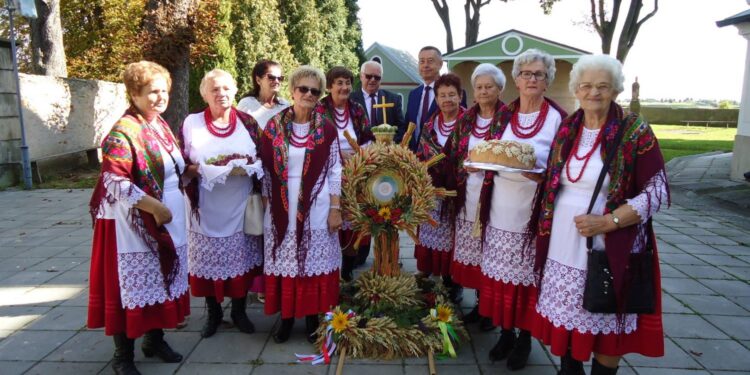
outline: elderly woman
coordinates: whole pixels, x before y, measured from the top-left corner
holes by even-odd
[[[247,292],[255,276],[260,275],[263,258],[261,236],[248,236],[243,231],[244,215],[250,192],[254,185],[252,175],[263,174],[257,152],[260,130],[252,117],[233,108],[234,96],[237,91],[235,80],[228,72],[216,68],[204,76],[200,85],[200,93],[208,106],[204,111],[189,115],[182,125],[183,150],[190,163],[188,170],[198,176],[188,190],[193,212],[189,234],[189,271],[192,296],[205,297],[208,312],[208,316],[201,332],[201,337],[209,337],[215,334],[223,316],[221,303],[226,295],[232,299],[231,318],[237,328],[244,333],[254,333],[254,327],[245,312]]]
[[[104,333],[114,337],[115,349],[112,366],[116,374],[138,374],[134,361],[134,339],[145,334],[142,346],[143,354],[148,357],[157,356],[166,362],[174,363],[182,361],[182,356],[172,350],[164,340],[163,328],[175,328],[189,313],[185,198],[180,183],[181,174],[185,171],[185,162],[170,128],[160,116],[167,108],[171,79],[167,69],[153,62],[142,61],[127,65],[123,77],[131,106],[114,126],[102,143],[103,158],[100,176],[90,203],[90,211],[95,222],[91,261],[88,324],[89,328],[104,328]]]
[[[503,328],[498,341],[489,354],[492,361],[508,358],[507,367],[513,371],[525,367],[531,348],[531,325],[537,298],[537,287],[533,268],[535,250],[532,240],[535,234],[530,225],[535,198],[541,189],[542,175],[499,172],[494,175],[492,184],[485,189],[482,201],[490,204],[482,206],[480,217],[485,232],[481,265],[482,277],[480,293],[482,297],[479,312],[483,316],[492,318],[493,324]],[[549,54],[535,49],[529,49],[515,58],[512,73],[520,97],[504,108],[499,126],[493,129],[492,138],[520,142],[532,145],[536,156],[536,168],[545,170],[552,140],[566,113],[561,107],[543,95],[555,77],[555,61]],[[513,328],[520,328],[517,339]]]
[[[265,314],[281,313],[281,324],[272,337],[278,343],[287,341],[296,318],[306,317],[306,332],[310,341],[315,339],[313,334],[318,325],[318,314],[326,312],[338,303],[341,250],[337,231],[343,226],[340,204],[341,182],[341,168],[338,136],[335,127],[325,113],[325,108],[317,102],[326,82],[321,70],[308,66],[301,66],[292,73],[290,88],[295,105],[280,112],[269,121],[262,137],[261,157],[265,171],[263,195],[267,198],[264,235],[266,297]]]
[[[360,104],[351,99],[353,75],[351,71],[341,66],[337,66],[330,69],[326,74],[327,88],[330,94],[321,101],[336,127],[338,134],[337,144],[338,143],[342,162],[355,152],[344,135],[345,131],[357,141],[358,145],[362,146],[371,142],[374,138],[369,126],[365,110]],[[341,278],[346,281],[351,281],[353,277],[352,273],[357,256],[360,252],[360,248],[365,247],[369,250],[370,242],[369,236],[363,238],[358,249],[353,246],[359,234],[353,231],[349,222],[344,220],[342,229],[339,233],[340,242],[343,251],[342,258]]]
[[[453,133],[459,118],[465,110],[460,106],[462,87],[460,78],[451,72],[437,78],[434,84],[438,109],[424,125],[417,148],[417,157],[424,162],[441,153],[448,139]],[[444,284],[452,291],[451,297],[454,301],[459,297],[455,294],[462,289],[455,286],[450,276],[450,267],[453,255],[453,240],[454,224],[442,208],[442,200],[438,200],[435,210],[431,214],[433,219],[438,223],[437,227],[427,224],[420,225],[419,236],[420,244],[415,246],[414,255],[417,261],[417,270],[426,276],[433,275],[442,276]],[[428,170],[434,186],[439,187],[444,187],[443,161]]]
[[[282,73],[281,66],[278,62],[270,60],[260,60],[254,67],[252,71],[253,85],[251,92],[240,100],[237,107],[240,111],[250,114],[258,123],[263,130],[269,119],[282,110],[289,107],[289,103],[284,99],[279,97],[279,93],[281,89],[281,84],[284,80]]]
[[[623,88],[622,64],[608,55],[583,56],[572,68],[569,88],[579,101],[581,107],[562,123],[554,139],[549,161],[538,227],[536,266],[544,269],[536,309],[539,315],[534,324],[533,335],[549,345],[553,354],[561,356],[561,374],[583,374],[582,363],[594,353],[591,374],[615,374],[621,356],[632,352],[655,357],[662,356],[664,348],[660,294],[659,265],[651,218],[669,198],[663,159],[652,129],[636,114],[623,115],[623,109],[613,101]],[[593,251],[606,251],[619,313],[615,314],[593,313],[583,308],[585,283],[587,275],[587,237],[593,237]],[[644,252],[650,247],[653,251],[655,312],[651,314],[627,314],[626,309],[632,289],[629,282],[633,275],[628,260],[631,254]],[[615,153],[600,191],[594,191],[608,152]],[[590,214],[586,211],[595,194],[595,203]],[[612,143],[619,144],[612,152]],[[619,130],[621,140],[616,139]]]
[[[478,311],[479,290],[481,283],[481,268],[482,250],[481,227],[478,217],[480,205],[480,193],[483,186],[491,183],[491,173],[463,166],[471,149],[484,140],[489,139],[493,128],[499,125],[503,102],[499,100],[507,79],[501,70],[492,64],[485,63],[477,66],[471,77],[476,105],[469,109],[460,117],[452,134],[448,139],[444,148],[446,156],[446,187],[457,192],[456,197],[446,201],[452,220],[455,224],[454,239],[454,253],[450,271],[453,281],[461,286],[477,290],[477,304],[470,313],[463,318],[466,323],[481,321],[480,327],[484,330],[493,330],[491,319],[481,319]]]

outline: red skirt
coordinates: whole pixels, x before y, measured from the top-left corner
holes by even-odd
[[[415,245],[414,256],[416,258],[418,271],[422,272],[429,275],[444,276],[450,276],[450,269],[453,256],[453,250],[445,251],[439,251],[420,245]]]
[[[269,315],[274,314],[280,311],[282,319],[291,318],[300,318],[310,315],[328,312],[339,303],[339,269],[330,273],[318,276],[300,277],[288,277],[269,275],[264,275],[266,291],[265,313]]]
[[[160,304],[150,305],[142,308],[124,309],[121,302],[117,256],[115,221],[110,219],[98,219],[95,224],[92,251],[90,274],[90,283],[87,326],[92,329],[105,327],[105,335],[109,336],[124,333],[130,338],[136,338],[142,336],[145,332],[155,329],[174,328],[190,314],[190,298],[187,292],[175,299]]]
[[[662,321],[661,281],[658,257],[654,248],[654,294],[656,298],[654,314],[639,314],[637,318],[637,327],[635,331],[629,334],[603,334],[581,333],[577,330],[568,331],[564,326],[556,327],[546,318],[536,313],[532,329],[532,335],[542,341],[545,345],[549,345],[551,353],[557,356],[563,356],[569,347],[574,359],[581,361],[589,361],[592,352],[609,356],[620,356],[630,353],[636,353],[650,357],[660,357],[664,355],[664,333]]]
[[[348,256],[355,256],[358,254],[359,248],[355,248],[354,245],[358,237],[360,232],[356,232],[350,228],[346,230],[339,230],[339,236],[340,244],[342,251],[343,255]],[[370,243],[370,235],[365,235],[360,242],[360,247],[369,247]]]
[[[483,274],[480,291],[479,310],[480,315],[493,319],[493,325],[502,327],[502,329],[509,329],[518,328],[529,331],[532,329],[533,324],[536,314],[535,310],[538,294],[538,289],[534,286],[515,285],[496,280]]]
[[[453,282],[458,284],[466,288],[480,289],[482,278],[481,265],[472,266],[461,263],[454,260],[451,264],[450,274]]]
[[[212,280],[190,275],[189,279],[191,294],[196,297],[216,297],[218,302],[222,302],[225,296],[231,298],[241,298],[245,297],[253,284],[255,278],[262,274],[262,265],[252,269],[244,274],[225,280]]]

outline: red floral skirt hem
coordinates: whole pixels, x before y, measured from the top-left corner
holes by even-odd
[[[429,275],[444,276],[449,276],[453,255],[453,250],[447,251],[439,251],[420,245],[415,245],[414,256],[416,258],[418,271],[422,272]]]
[[[493,319],[493,325],[508,329],[519,328],[523,330],[531,331],[534,322],[535,310],[538,294],[538,289],[534,286],[515,285],[496,280],[483,274],[480,291],[479,310],[480,315]]]
[[[243,274],[226,280],[215,280],[207,279],[196,276],[190,275],[189,279],[191,294],[196,297],[215,297],[220,302],[224,301],[224,297],[235,298],[241,298],[246,297],[248,292],[253,284],[255,278],[262,274],[262,267],[258,266]]]
[[[568,330],[564,327],[556,327],[547,319],[536,313],[532,329],[532,335],[542,341],[545,345],[549,345],[551,353],[557,356],[563,356],[569,348],[574,359],[581,361],[589,361],[593,352],[609,356],[620,356],[630,353],[635,353],[650,357],[660,357],[664,355],[664,335],[660,316],[652,314],[643,314],[638,316],[637,330],[629,334],[602,334],[582,333],[577,330]]]
[[[453,282],[458,284],[466,288],[480,289],[482,280],[482,274],[480,265],[473,266],[454,261],[452,261],[451,266],[450,273]]]
[[[104,328],[105,335],[110,336],[123,333],[130,338],[138,338],[148,331],[155,329],[165,329],[174,328],[190,314],[190,298],[187,292],[174,299],[157,304],[131,309],[124,309],[121,303],[114,220],[107,220],[101,219],[96,221],[94,232],[90,273],[90,284],[87,327],[92,329],[97,328]]]
[[[339,269],[330,273],[316,276],[299,277],[287,277],[271,275],[264,275],[266,291],[265,314],[269,315],[281,312],[282,319],[291,318],[301,318],[308,315],[323,313],[330,311],[334,306],[338,305],[339,297]]]

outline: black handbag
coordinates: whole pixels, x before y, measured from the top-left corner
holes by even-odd
[[[587,237],[587,247],[588,251],[587,264],[587,271],[583,297],[583,308],[592,313],[617,313],[617,306],[612,275],[606,251],[593,251],[593,237]],[[629,272],[630,280],[626,281],[629,286],[625,313],[653,313],[655,309],[655,299],[653,287],[653,247],[650,236],[648,236],[646,247],[641,253],[631,253],[629,259]],[[591,213],[607,172],[621,140],[625,125],[624,120],[620,125],[616,136],[602,168],[588,208],[587,214]]]

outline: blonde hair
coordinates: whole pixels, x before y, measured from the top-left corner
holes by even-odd
[[[298,82],[302,79],[307,78],[312,78],[317,80],[319,84],[318,89],[322,91],[326,88],[326,80],[325,76],[321,70],[317,68],[308,65],[304,65],[295,69],[292,73],[290,77],[290,86],[289,84],[290,93],[293,94]]]
[[[214,83],[217,78],[227,78],[231,81],[232,96],[236,95],[237,91],[237,86],[236,81],[230,73],[224,70],[216,68],[206,73],[202,79],[199,87],[199,91],[202,98],[206,101],[206,97],[208,93],[210,83]]]
[[[163,77],[167,83],[167,89],[171,91],[171,85],[172,83],[171,76],[168,70],[162,66],[156,63],[142,60],[142,61],[131,63],[127,65],[122,74],[122,79],[125,85],[129,101],[132,103],[132,97],[140,94],[143,88],[159,77]]]

